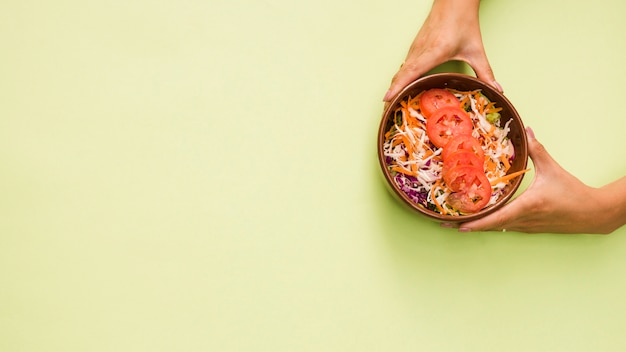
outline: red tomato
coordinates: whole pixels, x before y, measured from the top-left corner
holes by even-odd
[[[479,159],[484,160],[484,152],[480,143],[477,139],[472,136],[468,134],[464,134],[455,136],[449,140],[449,142],[445,145],[442,153],[442,157],[444,161],[448,158],[447,157],[458,150],[470,150],[474,152],[479,158]]]
[[[448,174],[449,170],[451,170],[458,166],[471,166],[476,168],[480,170],[484,170],[484,159],[480,159],[474,152],[470,150],[459,149],[448,155],[447,159],[444,159],[443,165],[443,169],[442,174],[445,182],[447,172]]]
[[[420,97],[419,103],[421,112],[426,118],[430,117],[434,112],[443,107],[453,106],[454,107],[460,107],[460,102],[453,93],[445,89],[433,88],[435,89],[430,89],[424,92]]]
[[[436,111],[427,121],[427,133],[430,140],[436,147],[443,147],[452,137],[465,134],[471,134],[473,128],[473,124],[471,119],[465,111],[458,107],[445,107]]]
[[[482,170],[471,166],[457,166],[448,172],[449,181],[448,185],[453,192],[446,200],[449,205],[463,213],[476,213],[487,205],[491,197],[492,189],[488,179]]]
[[[462,191],[466,190],[470,186],[474,183],[480,184],[484,180],[490,185],[488,180],[482,168],[478,168],[473,166],[465,165],[460,165],[456,167],[449,170],[446,177],[444,181],[453,192]]]

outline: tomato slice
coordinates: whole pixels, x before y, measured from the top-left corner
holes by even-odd
[[[454,168],[453,168],[448,171],[444,181],[453,192],[462,191],[466,190],[474,183],[480,184],[486,182],[489,187],[489,193],[491,193],[491,186],[482,168],[478,168],[470,165],[460,165]]]
[[[471,135],[473,128],[473,124],[471,119],[465,111],[458,107],[445,107],[436,111],[432,116],[428,118],[426,126],[429,139],[436,147],[443,147],[453,137],[458,135],[469,134]]]
[[[464,214],[469,214],[478,212],[484,208],[489,202],[489,198],[480,196],[475,193],[472,195],[467,192],[456,192],[449,195],[447,199],[447,203],[452,207],[460,212]]]
[[[443,166],[442,174],[445,182],[447,173],[451,170],[459,166],[471,166],[484,171],[484,159],[480,159],[472,150],[459,149],[448,155],[447,159],[444,159]]]
[[[446,144],[442,152],[442,157],[444,161],[452,154],[458,150],[469,150],[474,152],[479,158],[479,159],[484,160],[484,152],[480,143],[478,140],[469,134],[463,134],[452,137]]]
[[[421,94],[419,102],[421,112],[426,118],[430,117],[433,113],[441,108],[450,106],[453,107],[460,107],[460,101],[454,94],[449,91],[445,89],[434,88],[426,91]]]
[[[481,169],[471,166],[457,166],[448,172],[448,177],[450,180],[448,184],[453,193],[448,196],[447,203],[454,208],[463,213],[474,213],[479,211],[489,203],[492,191],[489,181],[484,173]]]

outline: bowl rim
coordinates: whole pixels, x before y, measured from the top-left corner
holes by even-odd
[[[444,222],[466,222],[487,216],[503,206],[514,196],[523,180],[525,173],[516,178],[508,185],[511,189],[494,204],[476,213],[460,215],[447,215],[438,213],[413,202],[405,193],[398,189],[387,167],[383,151],[387,123],[390,113],[409,91],[412,91],[417,86],[425,84],[430,81],[446,79],[446,83],[461,80],[480,87],[484,94],[493,101],[497,101],[500,105],[505,104],[511,113],[510,119],[519,124],[519,132],[521,136],[521,151],[515,150],[522,153],[522,168],[526,170],[528,163],[528,144],[526,131],[521,116],[506,96],[488,84],[472,76],[459,73],[435,73],[420,77],[409,84],[398,93],[386,106],[383,112],[378,131],[377,151],[379,163],[387,188],[391,190],[392,195],[414,211],[426,216],[432,220]]]

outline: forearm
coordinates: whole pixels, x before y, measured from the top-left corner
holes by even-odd
[[[598,200],[601,205],[598,214],[600,218],[604,219],[600,232],[605,233],[611,233],[625,224],[626,224],[626,176],[625,176],[617,180],[600,188],[597,189]]]
[[[431,15],[436,14],[444,16],[449,16],[451,15],[458,18],[467,18],[478,19],[480,0],[434,0],[431,11]]]

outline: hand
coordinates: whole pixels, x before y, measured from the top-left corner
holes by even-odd
[[[389,89],[385,95],[383,101],[388,102],[406,86],[410,83],[438,65],[448,61],[455,60],[463,61],[469,64],[476,73],[477,78],[495,87],[498,91],[502,92],[502,87],[496,82],[483,46],[478,17],[479,0],[435,0],[428,16],[414,40],[410,48],[405,61],[393,78]]]
[[[626,177],[602,188],[595,188],[587,186],[560,166],[548,153],[541,143],[535,139],[533,131],[527,128],[529,153],[536,171],[535,177],[526,191],[497,211],[483,218],[459,225],[460,232],[478,231],[514,231],[532,233],[610,233],[624,224],[625,218],[623,194]]]

